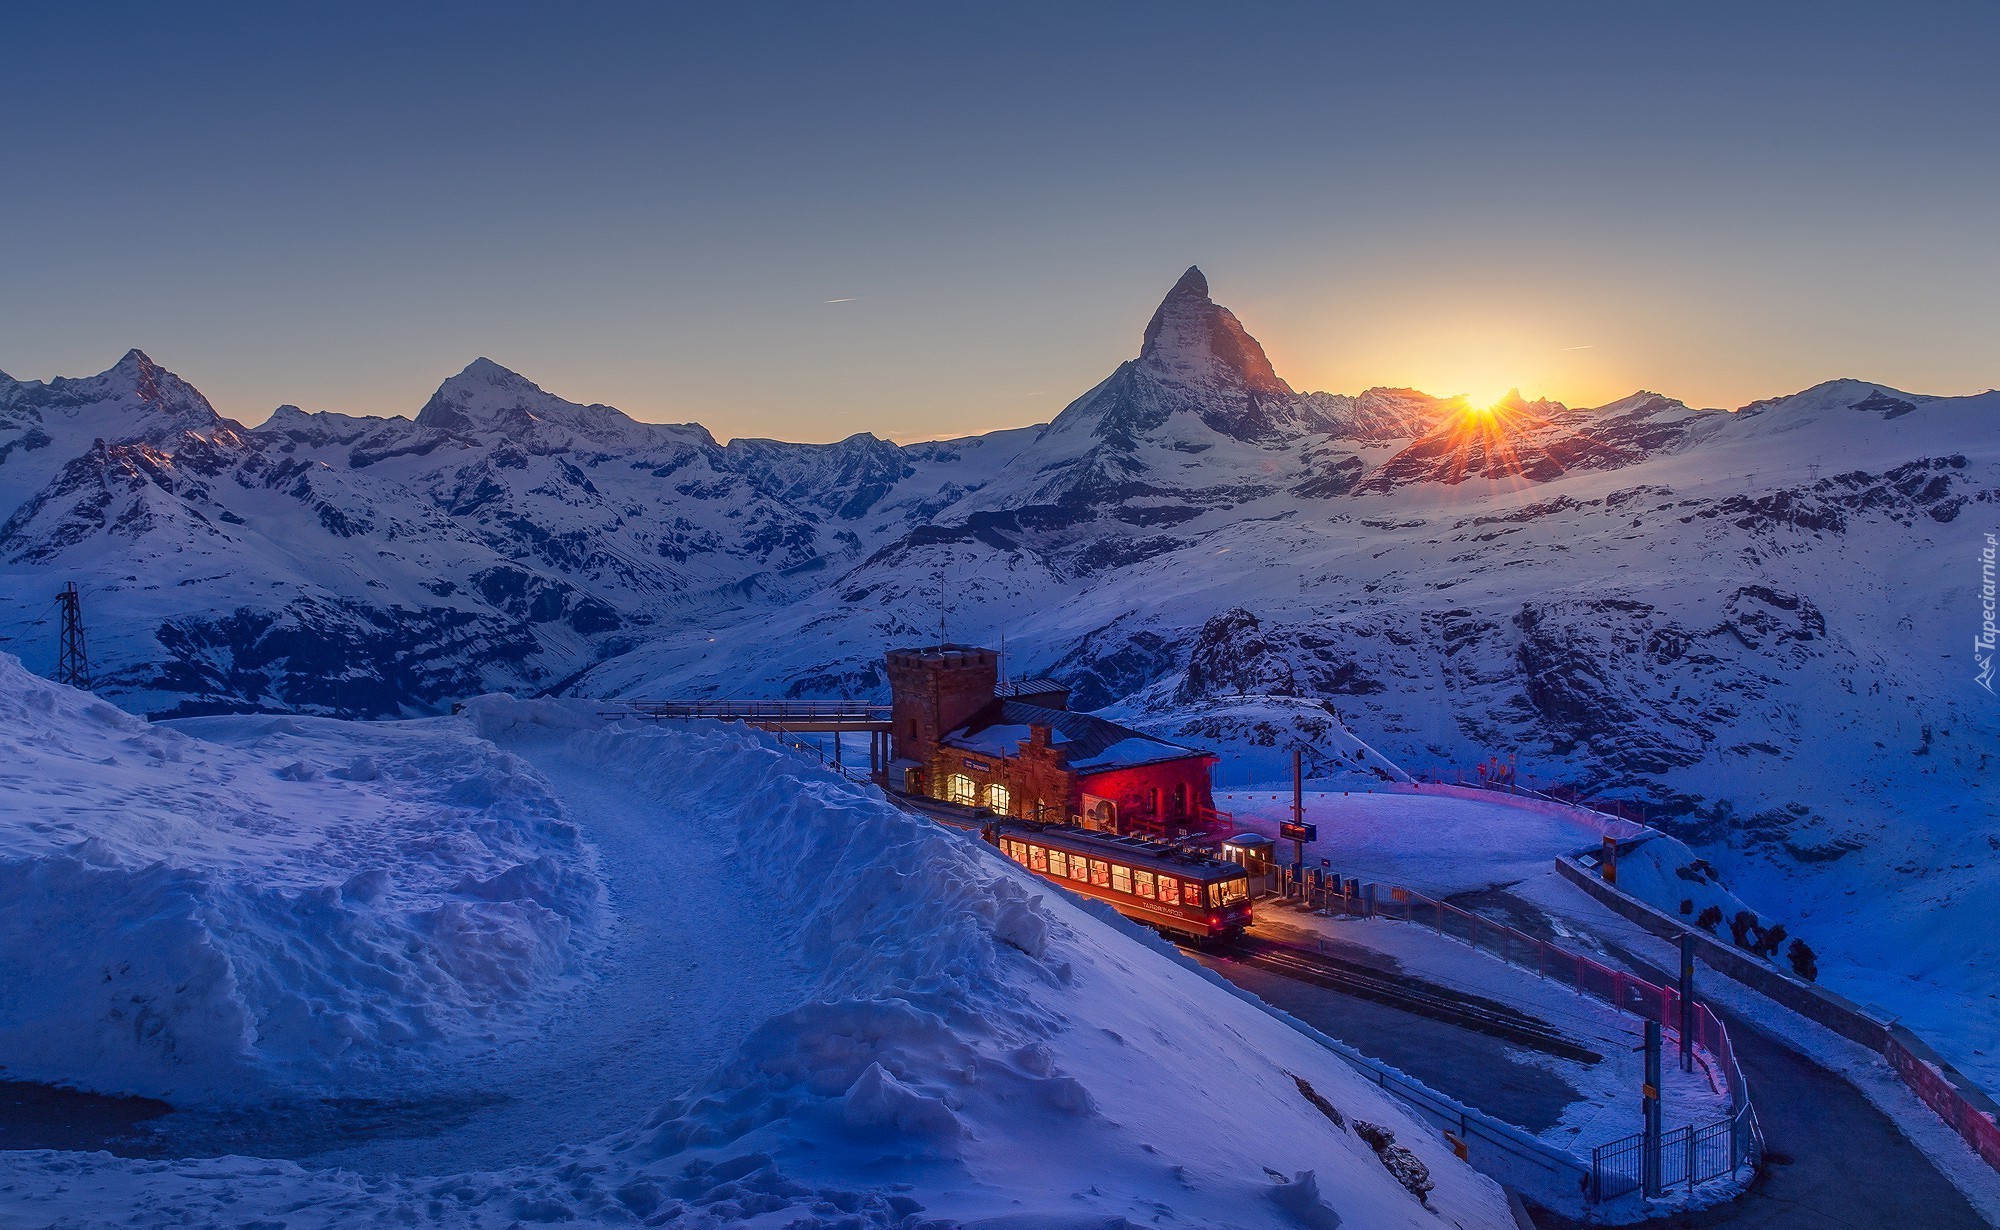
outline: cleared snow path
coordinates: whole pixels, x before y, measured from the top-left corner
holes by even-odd
[[[597,849],[611,917],[606,951],[583,973],[581,991],[536,1036],[440,1071],[394,1102],[328,1102],[242,1114],[173,1116],[143,1152],[183,1156],[232,1152],[284,1157],[366,1173],[439,1174],[526,1164],[561,1146],[636,1126],[680,1095],[731,1052],[759,1022],[798,1003],[811,984],[792,958],[789,923],[749,885],[732,839],[704,818],[662,804],[664,791],[612,757],[586,751],[573,732],[531,727],[498,733],[497,744],[525,760],[547,781],[565,814]]]
[[[531,1160],[551,1148],[638,1124],[677,1097],[730,1053],[759,1022],[798,1003],[811,981],[791,957],[791,934],[780,912],[755,892],[739,867],[742,855],[705,818],[660,805],[661,790],[616,763],[578,754],[566,736],[550,734],[496,740],[546,777],[568,816],[598,848],[616,931],[588,990],[556,1019],[543,1041],[507,1052],[465,1075],[473,1090],[503,1093],[508,1101],[435,1139],[384,1141],[317,1157],[313,1160],[359,1170],[383,1169],[405,1174],[503,1166]],[[755,967],[754,979],[736,975]]]

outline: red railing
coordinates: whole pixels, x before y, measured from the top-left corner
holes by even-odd
[[[1666,1032],[1680,1036],[1680,995],[1677,987],[1659,985],[1403,886],[1366,884],[1327,875],[1322,890],[1305,895],[1310,906],[1365,916],[1396,918],[1419,925],[1429,924],[1436,933],[1463,941],[1477,948],[1639,1017],[1659,1021]],[[1727,1120],[1730,1142],[1729,1167],[1756,1163],[1763,1147],[1749,1088],[1724,1025],[1706,1005],[1697,1003],[1691,1015],[1690,1041],[1712,1084],[1722,1084],[1731,1099],[1731,1113]],[[1613,1176],[1605,1175],[1606,1184],[1593,1184],[1594,1199],[1609,1199],[1621,1193]],[[1712,1136],[1722,1129],[1706,1124],[1695,1132]]]

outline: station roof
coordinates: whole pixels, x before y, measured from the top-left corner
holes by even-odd
[[[1000,757],[1016,755],[1019,744],[1030,737],[1031,726],[1049,726],[1052,744],[1065,750],[1070,768],[1086,774],[1209,755],[1202,750],[1179,745],[1089,714],[1050,708],[998,697],[963,725],[942,738],[945,745]]]
[[[996,684],[993,695],[1002,699],[1024,698],[1059,694],[1066,697],[1070,689],[1065,685],[1047,678],[1035,678]]]

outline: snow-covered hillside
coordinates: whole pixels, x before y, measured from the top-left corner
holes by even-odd
[[[1824,977],[1859,998],[1919,1009],[1930,1028],[1997,1002],[2000,939],[1980,922],[2000,903],[2000,828],[1988,784],[2000,704],[1974,681],[1981,549],[2000,516],[2000,394],[1936,398],[1846,379],[1723,412],[1644,391],[1592,410],[1514,397],[1489,411],[1407,390],[1296,394],[1191,269],[1139,333],[1138,353],[1047,425],[946,444],[715,442],[701,428],[638,424],[607,408],[574,406],[483,360],[446,382],[415,422],[282,412],[252,432],[217,419],[198,394],[138,354],[91,380],[0,384],[0,631],[37,667],[54,658],[48,602],[64,580],[80,580],[105,692],[136,711],[189,713],[253,707],[371,715],[422,712],[492,687],[612,694],[882,695],[882,650],[915,639],[1005,640],[1012,663],[1072,683],[1074,703],[1214,740],[1239,780],[1279,759],[1270,697],[1294,702],[1288,722],[1366,779],[1516,755],[1524,776],[1638,801],[1720,868],[1730,888],[1825,953]]]
[[[12,657],[0,655],[0,987],[0,1061],[9,1077],[186,1101],[248,1101],[285,1093],[357,1096],[403,1085],[426,1068],[532,1034],[600,938],[602,895],[591,851],[545,788],[518,760],[450,725],[359,727],[317,718],[212,718],[190,730],[155,727],[100,700],[27,674]]]
[[[108,1155],[13,1151],[0,1158],[9,1216],[41,1223],[349,1225],[380,1222],[494,1226],[581,1218],[605,1224],[895,1227],[958,1224],[1076,1227],[1172,1221],[1194,1227],[1510,1227],[1500,1189],[1453,1158],[1444,1141],[1322,1047],[1123,922],[1051,889],[973,838],[942,828],[738,728],[603,726],[589,704],[480,698],[464,716],[367,727],[325,720],[209,719],[167,733],[10,669],[0,680],[11,713],[40,714],[51,735],[8,733],[23,750],[70,760],[0,784],[0,833],[11,869],[77,862],[67,840],[85,826],[147,875],[188,884],[182,906],[149,910],[99,894],[68,909],[40,900],[40,930],[5,929],[5,982],[39,1006],[46,1031],[101,1032],[104,998],[80,986],[114,958],[138,971],[183,953],[173,918],[215,919],[256,890],[294,900],[289,963],[259,952],[260,936],[210,929],[211,962],[269,980],[264,999],[311,1002],[302,1020],[341,1019],[314,954],[356,934],[406,927],[413,885],[399,878],[340,898],[310,889],[395,847],[474,865],[524,808],[553,842],[542,857],[554,882],[603,887],[609,947],[582,955],[558,1006],[571,1014],[495,1063],[451,1069],[499,1104],[479,1119],[313,1149],[277,1136],[233,1151],[294,1160],[126,1161]],[[119,1058],[86,1049],[44,1055],[34,1074],[102,1089],[155,1088],[172,1055]],[[465,927],[404,938],[442,964],[494,962],[487,935]],[[433,984],[385,976],[370,988],[378,1017],[414,1020],[438,998]],[[1412,1190],[1356,1129],[1380,1124],[1427,1174],[1430,1190]],[[202,787],[206,835],[159,800],[189,782]],[[488,1169],[475,1162],[495,1134],[547,1151]],[[429,890],[471,904],[513,899],[487,877]],[[626,1087],[679,1074],[646,1111],[622,1118]],[[75,781],[59,834],[42,812],[51,780]],[[435,1091],[435,1075],[403,1068],[373,1092]],[[663,1009],[651,1017],[601,1012],[604,996]],[[127,923],[120,953],[103,952],[102,918]],[[268,1090],[309,1086],[299,1073],[270,1070]],[[347,777],[286,768],[329,762],[339,750]],[[88,961],[47,960],[35,950],[90,951]],[[711,916],[684,918],[671,903],[685,896]],[[617,858],[593,859],[598,838],[621,844]],[[295,792],[317,790],[326,820]],[[717,1056],[689,1072],[683,1053]]]

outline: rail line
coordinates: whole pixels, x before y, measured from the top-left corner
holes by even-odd
[[[1595,1064],[1604,1058],[1548,1024],[1513,1007],[1405,975],[1393,974],[1309,948],[1261,937],[1245,937],[1185,951],[1222,956],[1265,971],[1425,1017],[1576,1062]]]

